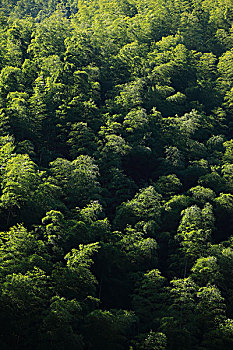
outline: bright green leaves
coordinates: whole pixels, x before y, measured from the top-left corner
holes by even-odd
[[[227,51],[221,56],[218,64],[218,68],[220,75],[219,82],[224,94],[224,99],[225,97],[226,104],[230,109],[232,108],[233,98],[233,93],[232,76],[233,72],[232,68],[233,54],[232,49],[231,51]]]
[[[94,243],[83,246],[84,245],[79,245],[79,250],[75,249],[71,249],[73,250],[64,257],[67,261],[67,265],[69,268],[73,268],[73,269],[81,267],[82,268],[89,268],[93,263],[93,259],[92,261],[91,257],[94,253],[98,251],[99,247],[98,243]]]
[[[6,112],[8,116],[10,125],[13,131],[15,136],[18,140],[22,140],[27,139],[32,137],[37,134],[38,129],[37,122],[28,112],[29,108],[29,95],[24,92],[10,92],[7,96],[7,107]]]
[[[141,226],[146,233],[149,222],[156,227],[160,223],[161,207],[160,201],[161,197],[155,190],[152,186],[150,186],[141,190],[133,199],[129,201],[124,203],[118,208],[115,221],[117,226],[123,227],[127,224],[135,225],[136,223],[140,228]]]
[[[3,173],[5,168],[8,161],[14,154],[15,147],[14,145],[14,141],[13,137],[8,135],[0,138],[0,162],[1,172],[0,170],[1,176]]]
[[[214,227],[214,222],[213,209],[211,205],[207,203],[202,210],[195,205],[186,209],[182,213],[182,218],[178,230],[177,239],[180,240],[180,243],[185,253],[193,258],[205,254],[207,247],[208,242],[210,238],[211,233]]]
[[[220,276],[219,267],[217,262],[217,258],[213,256],[209,256],[205,258],[203,257],[202,257],[198,259],[197,260],[194,266],[193,266],[191,270],[193,279],[200,285],[205,285],[208,283],[212,284],[219,280]]]
[[[34,40],[33,38],[31,44],[29,47],[29,51],[33,52],[38,59],[42,57],[46,57],[50,55],[58,54],[61,55],[61,53],[65,51],[64,39],[68,36],[69,32],[69,23],[61,11],[56,11],[49,19],[45,19],[41,25],[37,27],[34,33]]]
[[[64,242],[68,233],[66,230],[64,217],[62,213],[58,211],[51,210],[51,211],[46,213],[46,215],[42,220],[42,224],[45,226],[43,232],[44,237],[51,248],[54,255],[58,257],[64,256],[63,255],[63,250]]]
[[[26,202],[30,202],[33,191],[34,192],[39,181],[39,177],[34,164],[27,155],[18,155],[13,157],[8,161],[4,172],[2,184],[2,194],[1,198],[2,206],[8,209],[16,207],[19,208]]]
[[[20,69],[15,67],[9,66],[5,66],[2,70],[0,76],[0,94],[1,98],[5,98],[9,92],[19,91],[23,91],[22,78],[22,74]]]
[[[51,210],[53,206],[54,208],[63,206],[59,200],[60,194],[60,188],[47,176],[46,172],[40,172],[35,163],[31,160],[27,154],[17,154],[13,153],[15,148],[11,137],[7,136],[8,137],[2,137],[2,146],[0,150],[1,178],[2,181],[1,186],[1,207],[4,212],[8,212],[7,217],[7,224],[13,219],[14,215],[21,213],[20,214],[25,222],[29,222],[33,219],[37,219],[47,211],[45,210]],[[31,214],[26,214],[32,218],[26,216],[25,208]],[[23,142],[20,146],[23,147]]]
[[[3,297],[10,300],[13,309],[20,310],[22,307],[27,312],[32,312],[39,311],[41,306],[46,302],[46,297],[48,293],[47,287],[48,283],[48,278],[42,270],[35,268],[32,272],[28,272],[24,275],[20,273],[16,274],[8,275],[6,281],[3,285]],[[33,309],[30,310],[30,306],[33,305]]]
[[[136,41],[125,45],[121,48],[117,57],[117,59],[125,66],[122,66],[126,69],[127,75],[130,71],[132,75],[136,75],[137,76],[141,74],[144,67],[145,58],[147,49],[147,46],[142,44],[141,45]]]
[[[164,334],[160,332],[156,332],[150,331],[146,336],[139,349],[154,350],[165,350],[167,346],[167,340],[165,334]]]
[[[131,133],[136,133],[140,132],[140,129],[142,129],[146,128],[148,121],[147,115],[146,114],[146,110],[140,109],[136,110],[133,109],[128,113],[124,119],[123,126],[126,130],[126,132]]]
[[[156,183],[156,186],[155,186],[158,192],[164,195],[171,196],[169,195],[173,195],[176,193],[181,189],[182,185],[179,179],[175,174],[170,174],[172,175],[163,176],[162,175]]]
[[[169,288],[170,300],[169,312],[171,317],[164,317],[162,320],[162,329],[168,337],[169,344],[174,336],[180,349],[192,349],[194,344],[198,343],[198,332],[202,331],[204,335],[201,343],[202,343],[203,348],[218,349],[219,344],[227,346],[228,343],[227,336],[225,340],[221,333],[225,325],[229,324],[230,320],[227,320],[225,314],[225,307],[224,300],[219,289],[214,285],[209,284],[206,286],[200,288],[190,277],[185,279],[178,279],[171,281],[171,288]],[[218,345],[211,347],[211,339]],[[210,259],[205,261],[206,263],[211,261],[214,262],[213,257],[210,257]],[[199,277],[204,277],[203,271],[199,270],[200,274]],[[200,266],[204,260],[200,260],[196,266]],[[214,277],[214,271],[212,271],[212,277]]]
[[[97,180],[99,172],[97,166],[92,158],[88,156],[81,155],[71,162],[65,159],[59,158],[51,163],[51,169],[53,174],[59,185],[63,188],[65,199],[69,198],[69,205],[73,205],[77,206],[81,205],[86,204],[92,199],[97,199],[99,191],[99,185]]]
[[[224,316],[225,316],[225,310],[224,299],[221,295],[221,293],[218,289],[217,287],[209,285],[210,286],[200,288],[197,294],[199,301],[197,309],[201,312],[201,321],[205,323],[210,327],[214,327],[216,323],[221,322],[222,321]]]
[[[208,188],[205,188],[201,186],[197,186],[190,189],[189,192],[192,196],[192,197],[197,204],[205,204],[206,202],[210,202],[214,200],[215,196],[215,195],[214,191]]]
[[[224,161],[226,161],[228,163],[233,163],[233,140],[229,140],[231,141],[227,141],[223,143],[223,145],[225,148],[225,152],[223,157]]]
[[[0,311],[1,323],[0,346],[7,349],[66,350],[130,349],[135,350],[207,350],[232,349],[233,282],[232,269],[233,189],[232,98],[233,59],[232,46],[232,4],[227,0],[182,1],[178,0],[69,0],[59,4],[56,12],[57,0],[2,0],[2,9],[11,14],[8,19],[0,13],[0,136],[0,209],[2,229],[0,236]],[[16,19],[29,13],[38,18]]]
[[[72,249],[64,258],[67,262],[67,267],[62,267],[61,265],[57,265],[54,270],[52,276],[56,284],[56,289],[59,294],[69,298],[75,298],[79,300],[83,301],[89,296],[95,296],[95,292],[97,281],[95,277],[90,268],[93,263],[92,256],[98,251],[100,247],[98,243],[93,243],[86,245],[80,245],[78,249]]]
[[[212,206],[208,203],[206,203],[206,204],[202,210],[197,206],[195,205],[186,209],[182,212],[182,217],[180,225],[178,230],[179,232],[183,231],[187,231],[191,229],[196,229],[200,228],[212,230],[213,228],[214,220],[213,213],[212,209],[213,210]]]
[[[141,268],[139,269],[152,268],[157,262],[157,242],[152,238],[145,238],[143,233],[135,230],[128,226],[122,238],[118,243],[118,244],[126,259],[126,262],[131,265],[131,269],[134,265],[136,269]]]
[[[126,112],[130,111],[130,109],[135,108],[141,106],[143,106],[143,94],[144,96],[146,86],[145,81],[143,78],[138,78],[133,81],[120,86],[119,87],[120,93],[119,91],[119,96],[117,96],[115,100],[116,106],[119,110],[120,111],[122,107],[123,107]]]
[[[29,270],[33,269],[35,266],[39,268],[46,269],[49,263],[44,259],[47,258],[45,245],[42,240],[39,240],[33,233],[28,231],[23,225],[19,225],[11,228],[8,232],[0,234],[0,251],[1,271],[0,273],[1,277],[14,272],[17,273],[24,273]]]
[[[27,49],[31,39],[31,35],[33,31],[34,27],[34,22],[32,18],[28,17],[23,19],[14,19],[13,23],[10,21],[8,22],[9,28],[6,33],[6,54],[5,59],[7,60],[8,64],[14,66],[19,67],[23,64],[24,60],[27,56]]]

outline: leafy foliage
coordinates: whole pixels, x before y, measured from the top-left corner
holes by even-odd
[[[232,137],[233,77],[233,4],[226,0],[63,0],[2,0],[0,6],[0,277],[0,347],[6,350],[88,349],[139,350],[231,350],[233,346],[233,215],[233,141]]]

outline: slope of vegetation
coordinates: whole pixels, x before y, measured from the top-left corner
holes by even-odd
[[[71,0],[60,2],[53,0],[2,0],[0,4],[0,221],[0,348],[6,350],[229,350],[233,348],[233,122],[233,4],[231,0]]]

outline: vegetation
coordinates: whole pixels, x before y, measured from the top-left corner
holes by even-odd
[[[155,350],[231,350],[233,346],[233,149],[233,2],[228,0],[65,0],[0,0],[0,226],[0,346],[2,350]]]

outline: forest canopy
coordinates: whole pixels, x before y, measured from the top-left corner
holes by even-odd
[[[0,0],[0,7],[0,299],[0,346],[2,350],[202,350],[231,350],[233,346],[233,65],[233,1],[225,0]]]

